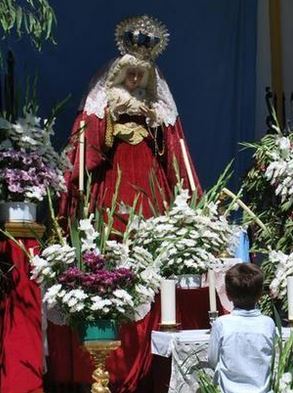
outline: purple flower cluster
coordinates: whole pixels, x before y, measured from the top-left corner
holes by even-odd
[[[60,177],[55,168],[44,162],[43,157],[34,152],[17,151],[13,149],[9,149],[4,151],[0,151],[0,181],[7,195],[7,199],[14,200],[23,200],[29,192],[36,194],[36,199],[41,199],[46,193],[46,188],[51,187],[56,190],[60,190]]]
[[[87,293],[94,293],[101,296],[112,292],[116,289],[121,288],[125,289],[125,287],[130,286],[134,283],[134,274],[130,269],[124,268],[120,268],[113,270],[107,269],[105,260],[102,256],[92,252],[87,252],[83,254],[83,259],[85,270],[82,270],[77,267],[71,267],[61,274],[58,281],[67,287],[72,289],[81,288]]]
[[[86,251],[83,255],[83,260],[85,265],[93,272],[95,272],[103,268],[104,268],[106,262],[102,255],[100,254],[98,254],[92,251]]]

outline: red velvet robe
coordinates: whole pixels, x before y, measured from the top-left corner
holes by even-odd
[[[84,112],[80,112],[75,121],[70,142],[73,147],[69,155],[73,168],[72,172],[66,174],[66,180],[68,192],[62,196],[60,206],[59,215],[66,217],[74,215],[79,200],[78,187],[79,165],[79,152],[78,135],[81,119],[86,121],[85,136],[86,143],[85,164],[86,170],[93,174],[90,198],[90,210],[94,211],[96,207],[110,206],[117,178],[117,166],[123,172],[119,191],[118,202],[122,201],[127,205],[132,205],[135,196],[140,191],[140,201],[138,205],[142,205],[142,211],[145,217],[149,217],[153,214],[149,201],[160,211],[163,212],[163,199],[169,202],[171,194],[176,183],[176,177],[173,164],[174,156],[178,163],[181,178],[183,178],[185,188],[190,188],[179,139],[184,138],[182,127],[178,118],[174,126],[163,127],[163,141],[160,148],[164,148],[164,154],[160,156],[154,153],[153,141],[148,137],[138,144],[132,145],[117,138],[112,148],[108,149],[105,144],[106,118],[100,119],[93,114],[89,116]],[[188,156],[199,197],[203,193],[188,151]],[[156,198],[152,194],[149,179],[152,170],[159,186],[155,190]]]

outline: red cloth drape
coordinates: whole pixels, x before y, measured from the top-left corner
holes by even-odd
[[[141,321],[124,325],[120,330],[121,348],[113,352],[108,359],[107,366],[110,373],[111,387],[111,393],[153,393],[153,383],[151,373],[152,358],[150,345],[151,341],[151,331],[158,329],[160,318],[160,300],[158,295],[149,314]],[[48,331],[49,352],[47,380],[53,385],[70,385],[71,390],[74,384],[90,383],[93,369],[88,354],[80,348],[76,334],[66,327],[62,327],[50,324]],[[209,327],[208,313],[209,303],[208,288],[185,290],[177,289],[177,320],[181,322],[181,329],[201,329]],[[224,312],[219,302],[218,303],[220,314]]]
[[[22,251],[16,244],[9,240],[2,240],[0,243],[0,263],[9,262],[14,265],[13,269],[10,276],[10,290],[0,304],[0,393],[36,393],[42,392],[43,349],[41,323],[41,296],[40,289],[36,283],[30,280],[29,275],[29,265],[27,259]],[[23,239],[22,241],[27,249],[37,247],[38,242],[33,239]]]

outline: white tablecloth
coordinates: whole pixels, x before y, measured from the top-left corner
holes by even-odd
[[[168,393],[195,393],[199,386],[194,372],[192,372],[192,368],[197,364],[202,368],[207,366],[207,351],[209,339],[209,330],[187,330],[174,333],[155,331],[152,332],[152,339],[151,341],[152,353],[161,356],[168,357],[172,356],[172,364],[171,375]]]
[[[203,330],[200,329],[196,330],[184,330],[177,332],[170,332],[152,331],[151,342],[151,347],[152,353],[161,356],[165,357],[169,357],[172,355],[172,351],[173,345],[175,341],[188,345],[199,344],[204,343],[208,344],[209,338],[209,330]]]
[[[194,369],[196,365],[200,368],[205,368],[208,373],[212,375],[213,371],[208,367],[207,360],[207,351],[209,339],[209,330],[184,330],[182,331],[173,333],[169,332],[153,331],[151,338],[151,349],[153,354],[165,357],[169,357],[172,356],[172,364],[171,375],[168,393],[195,393],[199,387]],[[290,336],[290,328],[282,328],[282,336],[285,341]]]

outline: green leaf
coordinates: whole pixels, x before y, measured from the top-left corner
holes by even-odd
[[[77,266],[82,270],[81,256],[81,246],[80,235],[78,227],[78,222],[76,219],[72,222],[69,218],[68,226],[69,224],[69,228],[71,243],[72,247],[74,247],[75,251],[76,258],[77,262]]]

